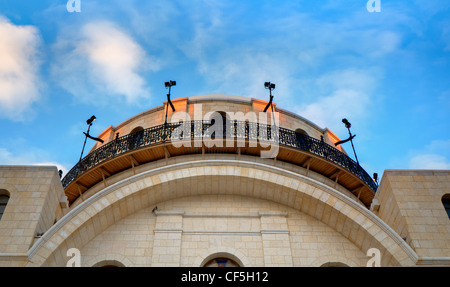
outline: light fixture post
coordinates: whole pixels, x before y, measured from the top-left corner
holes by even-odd
[[[264,110],[265,113],[269,107],[270,106],[271,108],[273,120],[273,126],[276,126],[274,111],[273,104],[273,99],[272,90],[275,89],[275,85],[274,83],[266,82],[265,81],[264,85],[266,89],[269,89],[269,93],[270,97],[269,103],[266,106]],[[270,130],[272,131],[270,132],[276,132],[274,131]]]
[[[167,95],[167,101],[165,114],[164,131],[164,140],[166,140],[167,136],[166,132],[167,130],[167,124],[168,110],[168,106],[170,105],[172,109],[173,112],[175,112],[175,109],[172,102],[171,101],[170,97],[171,93],[171,88],[172,86],[176,86],[176,81],[175,81],[169,80],[171,81],[165,82],[165,87],[169,89],[169,91]]]
[[[275,84],[269,82],[265,82],[264,85],[266,89],[269,89],[270,97],[269,103],[266,106],[264,110],[265,113],[270,105],[272,108],[272,113],[273,111],[273,107],[272,103],[273,99],[272,93],[272,89],[275,89]]]
[[[358,165],[359,167],[359,163],[356,153],[353,143],[353,138],[357,135],[352,135],[350,130],[351,124],[345,117],[342,121],[345,125],[348,130],[349,134],[349,139],[351,143],[353,151],[354,151],[355,158]]]
[[[92,126],[92,122],[95,121],[96,117],[94,116],[91,117],[91,118],[87,120],[88,128],[87,133],[85,133],[85,138],[83,146],[80,157],[79,162],[81,161],[83,154],[87,139],[87,134],[89,134],[90,128]]]
[[[86,121],[86,122],[88,125],[88,129],[86,133],[84,131],[83,133],[85,134],[85,138],[82,150],[79,161],[80,162],[82,158],[84,151],[87,139],[88,138],[95,140],[102,143],[105,142],[101,139],[93,137],[89,134],[90,128],[92,125],[92,124],[96,119],[96,118],[93,114],[93,116]]]

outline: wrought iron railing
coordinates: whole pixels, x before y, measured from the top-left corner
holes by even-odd
[[[218,125],[212,128],[214,122],[206,121],[190,121],[182,123],[168,123],[146,129],[141,131],[117,138],[90,153],[75,165],[65,176],[62,181],[64,188],[80,175],[99,164],[107,160],[130,151],[143,147],[166,142],[170,142],[174,143],[179,140],[199,140],[218,139],[220,135],[215,135],[221,130],[217,129]],[[273,130],[271,125],[261,124],[252,122],[230,121],[224,121],[224,125],[221,129],[223,138],[228,140],[231,139],[251,141],[255,141],[267,144],[277,144],[294,148],[313,154],[334,163],[355,175],[370,187],[375,192],[377,189],[377,185],[362,167],[344,153],[332,146],[325,143],[322,137],[321,140],[280,127]]]

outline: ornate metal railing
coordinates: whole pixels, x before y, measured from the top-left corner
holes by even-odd
[[[377,191],[377,185],[362,167],[358,165],[355,161],[334,147],[325,143],[323,139],[319,140],[306,135],[300,134],[294,131],[280,127],[277,128],[272,131],[272,126],[258,123],[237,121],[224,121],[223,127],[214,124],[209,121],[191,121],[182,123],[170,123],[153,127],[131,134],[117,138],[90,153],[74,166],[65,176],[62,181],[63,187],[67,186],[80,175],[99,164],[107,160],[130,151],[143,147],[166,142],[170,142],[174,143],[179,140],[201,140],[203,141],[220,138],[217,134],[221,132],[224,139],[230,139],[254,141],[267,144],[278,144],[298,149],[323,158],[334,163],[355,175],[370,187],[373,191]]]

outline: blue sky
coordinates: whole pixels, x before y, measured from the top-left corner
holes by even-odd
[[[267,80],[276,84],[275,101],[279,107],[295,112],[322,127],[327,127],[344,139],[349,134],[340,120],[345,117],[352,123],[352,133],[357,135],[354,141],[359,161],[369,174],[387,169],[450,169],[450,0],[411,1],[381,0],[381,12],[368,13],[365,0],[301,1],[157,1],[81,0],[81,13],[69,13],[66,8],[67,0],[0,0],[0,164],[55,164],[67,172],[78,160],[84,140],[85,122],[92,114],[97,117],[90,134],[98,134],[110,125],[115,125],[140,112],[163,103],[166,93],[163,82],[176,79],[177,85],[172,92],[173,98],[209,94],[227,94],[269,99],[263,84]],[[344,146],[352,157],[351,146]],[[87,150],[94,144],[89,140]]]

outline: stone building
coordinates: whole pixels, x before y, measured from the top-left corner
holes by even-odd
[[[236,96],[210,95],[175,99],[172,107],[168,103],[143,112],[116,126],[110,126],[98,136],[104,143],[97,142],[86,157],[61,179],[56,167],[20,166],[0,166],[0,266],[196,266],[425,266],[450,265],[450,222],[449,218],[450,184],[450,171],[418,170],[385,170],[379,185],[335,143],[340,140],[331,130],[321,128],[300,116],[276,106],[264,112],[267,101]]]

